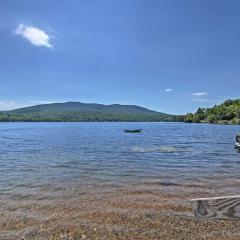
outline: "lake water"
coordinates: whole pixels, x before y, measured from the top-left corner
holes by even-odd
[[[106,185],[110,189],[124,186],[131,184],[160,181],[163,185],[168,185],[215,180],[231,179],[235,180],[240,177],[240,155],[234,147],[235,136],[240,130],[240,126],[197,124],[169,123],[0,123],[0,194],[4,193],[4,197],[14,194],[41,194],[41,189],[45,188],[51,190],[61,187],[67,189],[77,185],[82,192],[94,190],[98,192],[107,190]],[[123,128],[142,128],[143,132],[139,134],[124,133]]]
[[[229,223],[224,225],[207,222],[198,222],[193,219],[190,198],[240,194],[240,153],[234,148],[235,136],[240,130],[240,126],[199,124],[167,123],[0,123],[0,239],[82,239],[82,233],[86,234],[91,239],[180,239],[203,239],[202,234],[210,235],[203,229],[214,229],[210,239],[225,239],[225,232],[236,234],[236,229],[240,229],[237,224]],[[142,128],[144,132],[132,134],[124,132],[123,128]],[[213,234],[218,233],[221,228],[223,234],[222,238]]]

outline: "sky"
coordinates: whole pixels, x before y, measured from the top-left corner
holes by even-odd
[[[138,105],[162,112],[177,114],[196,111],[197,107],[210,107],[227,99],[239,98],[240,70],[240,1],[236,0],[125,0],[43,0],[39,1],[25,0],[0,1],[0,110],[4,110],[45,103],[74,101],[109,104],[117,103]]]

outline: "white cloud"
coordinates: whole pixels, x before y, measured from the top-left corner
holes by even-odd
[[[21,101],[5,100],[0,100],[0,111],[12,110],[15,109],[25,107],[41,104],[46,104],[51,103],[53,102],[47,101]]]
[[[174,90],[172,88],[168,88],[164,90],[166,91],[164,92],[170,92]]]
[[[194,96],[203,96],[207,95],[207,92],[196,92],[191,94]]]
[[[19,24],[19,25],[15,31],[15,34],[19,35],[26,39],[32,44],[39,47],[42,46],[50,48],[54,47],[50,44],[50,36],[44,31],[38,28],[31,26],[26,26],[23,24]]]

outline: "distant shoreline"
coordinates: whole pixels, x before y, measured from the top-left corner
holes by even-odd
[[[193,122],[175,121],[0,121],[0,123],[174,123],[191,124],[199,124],[216,125],[240,125],[240,123],[222,122],[208,123],[210,122]]]
[[[240,99],[228,100],[221,104],[210,108],[198,108],[195,113],[188,113],[184,115],[176,115],[159,112],[135,105],[125,105],[115,104],[109,105],[74,102],[56,103],[37,105],[29,107],[21,108],[9,111],[0,112],[0,122],[175,122],[220,124],[221,125],[240,125]]]
[[[87,122],[92,123],[184,123],[186,122],[169,121],[0,121],[0,123],[89,123]]]

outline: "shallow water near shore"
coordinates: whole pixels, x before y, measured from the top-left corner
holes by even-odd
[[[199,124],[167,123],[0,123],[0,198],[1,209],[0,222],[0,237],[7,239],[13,239],[23,235],[30,239],[34,236],[45,237],[50,235],[54,239],[72,230],[77,237],[84,233],[89,234],[89,229],[95,229],[89,239],[95,239],[96,230],[101,229],[99,240],[108,234],[108,239],[125,239],[120,237],[114,238],[116,232],[121,232],[122,227],[130,232],[128,238],[144,239],[154,229],[146,228],[143,235],[136,233],[140,230],[134,223],[134,217],[143,219],[138,221],[144,225],[151,220],[153,225],[158,223],[157,219],[168,218],[190,218],[193,222],[189,198],[240,194],[240,154],[234,147],[235,136],[240,130],[239,126]],[[124,128],[141,128],[144,132],[132,134],[123,132]],[[78,234],[73,228],[79,223],[78,229],[83,229]],[[104,231],[106,223],[111,234]],[[107,219],[116,219],[109,222],[102,224]],[[68,219],[63,225],[62,218]],[[148,239],[154,239],[157,235],[153,235]],[[42,231],[37,227],[42,224]],[[54,225],[49,224],[49,218]]]

